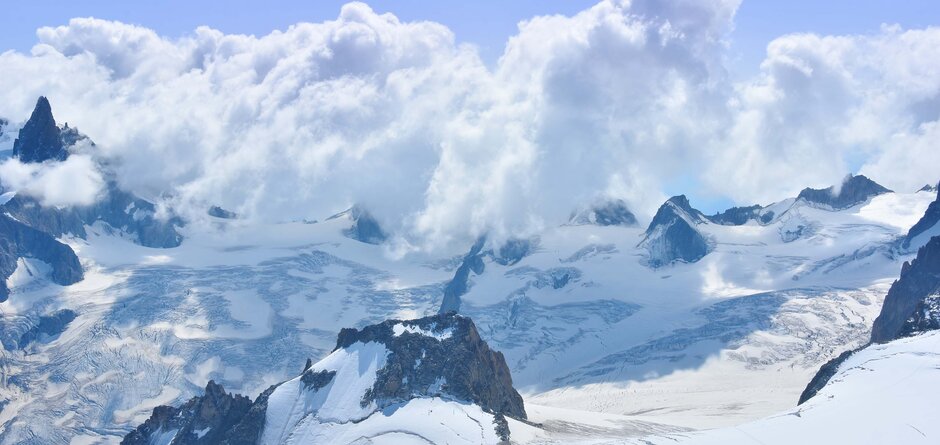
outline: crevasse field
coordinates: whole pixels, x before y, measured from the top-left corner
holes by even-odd
[[[532,422],[543,424],[541,430],[517,422],[510,425],[514,442],[624,441],[726,443],[743,435],[765,443],[786,443],[776,431],[794,432],[794,417],[820,431],[834,414],[863,423],[870,412],[854,401],[868,391],[895,388],[878,403],[885,413],[918,399],[930,400],[939,349],[936,336],[927,335],[865,350],[838,377],[839,382],[805,405],[794,409],[798,396],[821,364],[843,351],[865,344],[888,287],[912,254],[896,242],[923,214],[935,193],[886,193],[847,210],[832,211],[791,199],[773,205],[776,217],[764,226],[752,221],[742,226],[699,225],[714,250],[697,263],[648,268],[650,252],[640,247],[644,228],[568,224],[550,228],[532,238],[533,252],[512,264],[486,256],[482,273],[471,272],[460,312],[473,319],[486,343],[504,354]],[[467,250],[431,257],[418,253],[396,258],[380,246],[358,242],[342,235],[351,223],[347,215],[320,222],[249,226],[236,219],[214,219],[211,227],[186,227],[184,245],[170,249],[144,248],[105,226],[88,227],[88,239],[63,239],[78,253],[86,272],[85,280],[65,288],[49,282],[44,263],[22,259],[8,282],[14,297],[0,304],[5,336],[14,338],[41,315],[68,308],[79,314],[61,335],[41,338],[22,350],[0,350],[0,399],[9,400],[0,413],[1,439],[8,444],[31,438],[60,443],[116,443],[161,404],[177,405],[201,392],[209,379],[253,398],[270,385],[297,377],[308,357],[315,362],[330,355],[340,328],[435,314],[441,306],[444,286],[452,279]],[[408,421],[419,422],[431,411],[457,419],[443,423],[464,429],[463,437],[493,432],[475,423],[460,423],[488,413],[454,414],[479,408],[418,399],[394,413],[396,428],[407,430]],[[391,428],[375,415],[351,432],[338,426],[334,438]],[[905,378],[901,369],[928,369]],[[704,435],[690,431],[719,428]]]

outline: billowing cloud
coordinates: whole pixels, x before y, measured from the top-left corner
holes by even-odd
[[[847,173],[861,172],[895,190],[910,191],[940,179],[936,169],[940,162],[940,132],[937,128],[940,115],[940,28],[903,31],[895,26],[883,26],[879,34],[868,36],[825,36],[802,34],[784,36],[769,43],[760,78],[739,86],[731,104],[734,122],[727,134],[712,149],[709,173],[712,187],[740,201],[752,200],[766,202],[793,194],[804,186],[824,186],[835,183]]]
[[[58,207],[81,206],[93,204],[104,191],[104,179],[89,155],[74,155],[62,162],[51,162],[39,164],[28,163],[24,164],[15,159],[7,159],[0,163],[0,181],[5,191],[14,191],[37,198],[42,205]]]
[[[520,235],[564,221],[571,210],[604,196],[623,198],[641,215],[656,209],[669,182],[689,177],[742,203],[780,199],[807,185],[828,185],[857,167],[893,188],[928,181],[930,160],[937,157],[937,30],[908,31],[887,27],[875,36],[826,37],[811,35],[784,36],[771,44],[759,78],[735,85],[727,75],[724,62],[738,0],[604,1],[574,16],[539,16],[521,23],[495,67],[488,69],[472,46],[457,45],[447,27],[429,22],[408,23],[355,2],[344,6],[336,20],[301,24],[260,37],[226,34],[204,27],[180,39],[168,39],[142,27],[94,19],[74,19],[66,26],[39,29],[32,53],[0,53],[0,117],[25,118],[38,95],[50,96],[58,120],[67,120],[97,141],[95,158],[110,163],[122,185],[149,197],[162,199],[185,216],[196,219],[213,203],[258,220],[318,219],[358,202],[400,236],[398,247],[421,248],[466,241],[485,232],[497,237]]]

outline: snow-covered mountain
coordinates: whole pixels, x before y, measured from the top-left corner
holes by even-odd
[[[389,234],[360,206],[317,222],[251,223],[228,211],[214,213],[211,227],[169,225],[183,243],[171,248],[148,247],[136,226],[109,223],[106,217],[76,220],[82,231],[41,229],[73,250],[85,277],[72,285],[57,280],[45,260],[22,250],[12,253],[14,267],[6,281],[12,297],[0,304],[0,443],[115,443],[149,419],[158,405],[180,406],[209,389],[210,399],[242,410],[274,384],[301,390],[298,365],[309,357],[319,361],[313,372],[331,371],[336,337],[342,330],[456,311],[474,322],[480,338],[504,356],[529,421],[542,427],[511,429],[514,442],[616,440],[741,424],[792,408],[819,367],[842,352],[867,344],[884,298],[899,269],[928,240],[907,234],[928,212],[934,193],[886,192],[866,179],[851,179],[821,195],[814,192],[765,206],[742,207],[706,217],[682,197],[671,198],[648,224],[629,224],[626,205],[591,205],[577,217],[524,239],[483,238],[451,251],[390,256],[385,241]],[[424,416],[429,412],[476,433],[486,410],[448,400],[420,398],[402,405],[393,415]],[[310,406],[302,404],[283,419],[299,419]],[[232,398],[209,381],[250,399]],[[387,423],[360,421],[381,431]],[[38,225],[63,212],[25,223]]]
[[[508,441],[512,430],[535,429],[524,423],[526,414],[522,398],[513,388],[509,370],[501,354],[490,350],[469,319],[451,313],[406,321],[393,320],[359,329],[342,329],[335,350],[314,365],[309,361],[300,376],[267,388],[253,403],[246,398],[227,394],[211,380],[203,396],[191,399],[181,408],[157,407],[149,420],[128,435],[121,443],[128,445],[162,443],[176,445],[206,443],[284,444],[331,443],[380,443],[425,442],[439,444],[469,444]]]
[[[157,217],[154,204],[120,189],[113,180],[108,180],[104,196],[93,205],[64,207],[43,204],[36,197],[13,190],[5,190],[0,200],[0,222],[3,226],[0,235],[6,241],[0,244],[0,278],[5,279],[0,285],[0,302],[9,296],[9,279],[17,269],[19,258],[32,258],[48,264],[52,268],[51,280],[57,284],[68,285],[81,280],[83,275],[78,259],[70,247],[55,240],[64,236],[87,237],[86,226],[98,224],[98,230],[111,230],[128,236],[136,242],[149,247],[176,247],[182,240],[175,227],[183,222],[177,218],[163,219]],[[20,131],[13,145],[13,157],[25,164],[56,164],[69,158],[72,150],[80,140],[95,145],[74,128],[57,126],[48,99],[40,97],[29,119]]]

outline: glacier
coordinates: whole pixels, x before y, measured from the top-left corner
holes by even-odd
[[[904,247],[901,241],[934,199],[933,193],[882,193],[850,208],[835,210],[792,199],[766,207],[775,217],[732,226],[705,221],[695,227],[715,243],[698,261],[649,268],[649,251],[640,246],[645,228],[633,225],[564,224],[544,230],[519,257],[507,262],[499,255],[501,245],[485,241],[478,254],[482,267],[468,269],[459,312],[473,319],[486,342],[503,353],[532,420],[545,428],[513,435],[515,441],[556,441],[581,435],[621,439],[743,424],[793,408],[800,393],[820,365],[844,351],[865,344],[888,287],[918,246]],[[238,219],[220,219],[211,227],[181,227],[184,243],[172,249],[147,248],[101,224],[87,225],[85,238],[65,235],[58,239],[76,251],[86,279],[64,287],[42,277],[11,280],[11,298],[0,304],[4,336],[19,339],[42,319],[68,309],[76,316],[53,335],[37,336],[25,349],[10,341],[0,353],[0,443],[116,443],[160,405],[178,405],[201,391],[211,379],[253,399],[273,384],[294,378],[301,362],[329,357],[337,333],[344,327],[361,327],[391,318],[408,319],[438,313],[446,289],[467,255],[466,247],[433,254],[418,252],[397,259],[380,244],[363,243],[347,235],[356,222],[349,213],[315,223],[248,224]],[[443,405],[423,406],[421,401],[402,412],[454,412]]]

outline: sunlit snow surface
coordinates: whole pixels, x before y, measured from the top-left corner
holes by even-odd
[[[818,394],[803,405],[764,419],[730,428],[723,428],[702,433],[676,434],[660,437],[647,437],[640,441],[629,441],[625,443],[652,445],[671,444],[706,445],[749,444],[779,445],[803,444],[935,444],[940,434],[936,403],[940,394],[940,332],[935,331],[898,340],[886,344],[870,346],[855,354],[840,366],[838,372]]]
[[[644,228],[560,226],[540,234],[535,253],[508,267],[487,259],[483,274],[473,274],[460,311],[472,317],[489,346],[503,352],[535,421],[544,423],[547,431],[513,430],[514,439],[549,440],[555,435],[636,436],[744,423],[791,408],[818,366],[842,351],[864,343],[887,288],[911,253],[898,251],[896,243],[934,198],[933,194],[883,194],[865,205],[836,213],[783,202],[772,225],[698,226],[716,242],[714,251],[698,262],[651,269],[644,266],[645,250],[637,247]],[[41,315],[68,308],[79,314],[63,334],[23,350],[0,350],[0,443],[114,442],[148,417],[153,406],[179,403],[198,393],[213,378],[227,389],[254,397],[270,385],[297,377],[307,357],[320,360],[332,351],[338,331],[394,318],[407,319],[437,312],[444,289],[470,245],[432,256],[417,254],[394,260],[381,247],[360,243],[341,236],[349,221],[341,218],[320,223],[243,226],[239,220],[221,221],[216,231],[189,230],[181,248],[149,250],[91,227],[89,240],[69,239],[86,267],[86,280],[64,288],[42,280],[29,280],[0,305],[4,336],[17,337]],[[401,441],[417,439],[376,432]],[[367,424],[383,429],[378,417]]]

